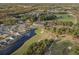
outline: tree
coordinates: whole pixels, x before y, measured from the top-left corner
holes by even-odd
[[[45,15],[40,15],[40,19],[43,21],[48,20],[54,20],[58,17],[56,15],[52,14],[47,14]]]

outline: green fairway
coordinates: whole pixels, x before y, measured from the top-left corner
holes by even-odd
[[[58,21],[69,21],[74,22],[75,20],[75,19],[72,15],[68,14],[56,14],[59,18],[58,17]]]
[[[39,28],[38,27],[36,31],[35,31],[37,35],[40,35],[42,30]]]

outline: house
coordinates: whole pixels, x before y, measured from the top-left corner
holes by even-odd
[[[25,32],[26,30],[27,29],[25,24],[19,24],[18,28],[17,29],[18,32]]]

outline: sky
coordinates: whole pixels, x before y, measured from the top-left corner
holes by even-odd
[[[0,0],[0,3],[79,3],[79,0]]]

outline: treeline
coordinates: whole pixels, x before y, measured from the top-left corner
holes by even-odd
[[[76,27],[71,28],[67,27],[66,28],[64,27],[56,28],[58,27],[49,28],[47,27],[48,30],[52,30],[52,32],[54,32],[58,34],[70,34],[75,36],[79,36],[79,28],[74,28]]]
[[[49,39],[51,40],[44,39],[46,40],[40,40],[42,41],[32,43],[28,48],[26,51],[27,52],[22,53],[25,55],[46,55],[44,54],[53,55],[69,55],[74,54],[78,55],[79,53],[79,48],[78,44],[72,43],[74,42],[67,40],[63,41],[62,42],[60,38],[60,40],[55,40]]]
[[[53,42],[52,38],[51,40],[44,39],[46,40],[42,40],[39,42],[32,43],[28,48],[28,50],[23,54],[32,55],[42,55],[47,51],[49,47]]]
[[[47,13],[38,14],[38,13],[37,14],[31,14],[31,15],[23,15],[19,17],[21,18],[21,20],[26,21],[27,19],[32,20],[33,22],[39,21],[40,20],[40,21],[48,21],[48,20],[54,20],[57,19],[57,16],[53,14],[47,14]],[[28,13],[29,14],[29,13]],[[38,15],[37,15],[38,14]]]
[[[46,22],[44,26],[45,26],[45,28],[52,31],[53,32],[60,34],[70,34],[78,37],[79,35],[79,23],[75,24],[74,24],[71,22],[65,22],[59,21],[55,21],[53,22]]]
[[[44,15],[40,15],[40,20],[44,21],[47,20],[53,20],[57,19],[57,16],[53,14],[46,14]]]
[[[69,21],[63,22],[65,21],[62,21],[54,20],[50,22],[46,22],[45,25],[46,26],[55,26],[59,25],[66,26],[73,26],[75,24],[73,22]]]

